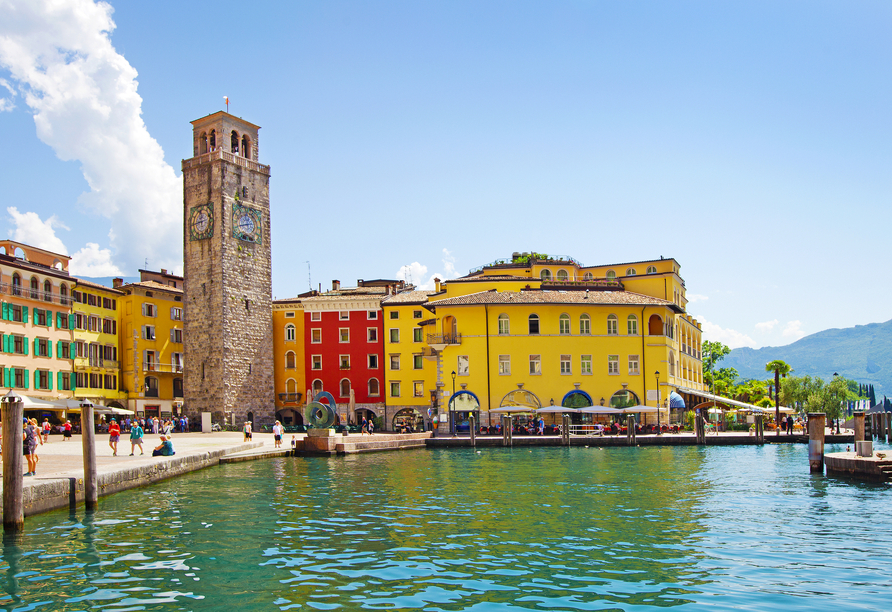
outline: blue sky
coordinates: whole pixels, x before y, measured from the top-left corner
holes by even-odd
[[[272,167],[273,295],[286,298],[308,289],[308,260],[313,285],[410,275],[416,285],[467,273],[469,269],[522,250],[571,255],[588,264],[615,263],[667,256],[679,260],[694,314],[703,322],[707,337],[736,346],[782,345],[817,331],[890,319],[889,243],[892,146],[892,5],[886,2],[387,2],[111,2],[113,13],[89,0],[40,1],[0,0],[0,164],[7,204],[0,212],[7,235],[73,254],[75,272],[92,276],[135,275],[138,267],[181,267],[182,203],[180,160],[191,155],[190,121],[221,109],[228,94],[231,112],[261,126],[260,158]]]

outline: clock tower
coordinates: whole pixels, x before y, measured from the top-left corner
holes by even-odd
[[[193,157],[182,161],[184,196],[184,410],[192,416],[211,411],[217,419],[239,424],[249,420],[256,426],[271,423],[275,417],[273,362],[269,184],[270,168],[258,162],[258,126],[222,111],[193,121]]]

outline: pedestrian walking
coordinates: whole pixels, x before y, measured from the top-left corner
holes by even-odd
[[[113,452],[113,456],[117,456],[117,446],[120,436],[120,427],[117,423],[115,419],[111,419],[108,429],[109,435],[109,445]]]
[[[45,417],[42,427],[43,443],[47,443],[49,435],[51,431],[52,427]]]
[[[129,456],[134,456],[136,446],[139,446],[141,452],[140,455],[144,454],[143,447],[143,437],[144,433],[138,422],[134,421],[133,425],[130,431],[131,452]]]
[[[66,422],[63,427],[63,441],[67,441],[71,439],[72,433],[72,426],[70,420],[66,420]]]
[[[252,427],[250,422],[246,421],[243,426],[244,440],[246,442],[252,439]]]
[[[274,448],[281,448],[282,439],[283,431],[283,427],[277,419],[272,429],[274,436]]]
[[[39,459],[36,451],[38,443],[43,444],[39,432],[36,420],[23,418],[23,452],[26,457],[29,471],[24,476],[34,476],[36,473],[36,469]]]
[[[361,424],[361,435],[365,434],[369,434],[369,423],[366,417],[364,416],[363,416]]]

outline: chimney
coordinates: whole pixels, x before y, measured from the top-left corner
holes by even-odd
[[[340,281],[338,280],[332,280],[332,291],[336,291],[340,289]]]
[[[167,274],[167,270],[163,268],[161,268],[160,271],[162,275],[166,275]]]
[[[123,286],[123,279],[121,278],[114,278],[113,281],[113,288],[119,288]]]
[[[435,287],[435,291],[439,293],[441,290],[441,282],[439,278],[435,276],[434,281]]]

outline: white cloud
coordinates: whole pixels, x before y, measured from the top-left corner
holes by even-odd
[[[697,316],[696,319],[702,324],[703,338],[714,342],[720,342],[731,348],[746,347],[757,348],[756,342],[747,335],[735,330],[722,328],[718,325],[706,321],[703,317]]]
[[[768,332],[772,330],[779,322],[776,318],[775,320],[757,323],[755,326],[756,330],[762,332]]]
[[[137,72],[113,47],[109,36],[115,27],[110,4],[88,0],[2,0],[3,18],[0,22],[0,65],[8,69],[14,82],[34,116],[38,137],[55,151],[60,160],[80,160],[82,172],[92,190],[79,196],[79,202],[89,210],[111,219],[110,241],[115,258],[127,268],[138,268],[146,257],[157,267],[177,268],[182,262],[182,195],[181,180],[164,160],[161,146],[150,136],[141,116],[141,98],[137,93]]]
[[[455,268],[455,258],[448,249],[443,248],[443,257],[441,260],[442,267],[440,271],[428,274],[428,267],[418,262],[403,266],[396,274],[396,278],[415,284],[417,289],[426,290],[433,290],[435,286],[434,279],[446,280],[452,278],[457,278],[459,275]],[[427,274],[427,280],[424,279]]]
[[[686,296],[690,304],[703,301],[707,301],[709,298],[708,296],[700,294],[688,293]]]
[[[112,261],[110,249],[101,249],[99,245],[95,243],[88,243],[85,247],[73,254],[69,268],[71,274],[79,276],[92,277],[118,276],[124,274]]]
[[[15,106],[12,98],[0,98],[0,112],[9,111],[13,110]],[[4,79],[0,79],[0,85],[6,89],[14,96],[16,92],[10,84]]]
[[[427,266],[423,265],[418,262],[413,262],[412,264],[406,265],[400,268],[396,275],[397,280],[404,280],[408,283],[413,284],[419,284],[427,273]]]
[[[799,339],[806,335],[806,332],[801,329],[802,322],[798,320],[788,322],[781,335],[786,338],[792,338],[794,341]]]
[[[8,231],[9,238],[15,241],[63,255],[68,255],[68,251],[62,241],[55,234],[55,228],[69,229],[54,215],[43,221],[37,213],[31,212],[20,213],[16,207],[7,207],[7,211],[15,228]]]

